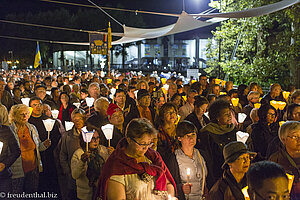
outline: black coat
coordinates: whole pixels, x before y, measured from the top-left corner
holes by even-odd
[[[285,172],[291,175],[295,175],[294,176],[293,186],[300,184],[300,170],[298,165],[297,167],[297,164],[289,155],[286,151],[285,148],[280,148],[280,150],[279,150],[270,156],[269,160],[277,163],[281,165],[285,170]],[[298,196],[292,187],[292,190],[290,194],[292,200],[297,200],[299,196],[299,193]]]
[[[139,111],[137,106],[132,106],[134,107],[131,107],[130,111],[124,119],[124,127],[127,127],[128,123],[133,119],[137,118],[141,118]],[[155,116],[155,112],[150,106],[149,109],[150,110],[153,122],[154,122]]]
[[[244,196],[241,190],[246,186],[246,179],[244,175],[244,177],[240,183],[237,183],[236,179],[234,178],[229,169],[226,169],[223,174],[222,178],[221,178],[216,182],[212,188],[209,193],[209,198],[213,200],[226,200],[228,199],[233,200],[231,199],[240,200],[245,200]]]
[[[254,151],[261,154],[261,156],[265,158],[267,153],[268,146],[272,141],[278,134],[278,131],[279,127],[278,123],[274,123],[269,126],[259,121],[259,122],[253,125],[253,127],[251,137],[253,144]]]
[[[209,157],[211,159],[212,165],[208,165],[207,187],[210,189],[217,180],[222,177],[222,172],[223,174],[222,168],[221,168],[224,162],[223,153],[223,149],[225,145],[233,141],[237,141],[236,135],[237,129],[235,128],[228,132],[226,132],[222,134],[216,134],[212,132],[211,132],[204,128],[201,132],[200,134],[203,134],[203,138],[202,142],[200,142],[201,149],[200,150],[204,151]]]
[[[0,173],[0,180],[5,178],[9,178],[11,176],[10,167],[16,160],[20,155],[21,153],[21,151],[17,141],[10,127],[4,125],[0,125],[0,142],[4,143],[3,144],[2,153],[1,151],[0,158],[0,163],[6,164],[5,165],[5,169],[1,172]]]

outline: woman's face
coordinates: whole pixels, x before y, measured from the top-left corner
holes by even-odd
[[[125,104],[126,98],[125,94],[122,92],[120,92],[116,94],[115,99],[117,105],[121,105]]]
[[[247,153],[240,155],[234,162],[230,163],[227,164],[231,167],[230,168],[231,172],[234,173],[243,173],[245,174],[247,172],[250,165],[250,155]]]
[[[128,140],[129,148],[133,149],[136,157],[140,157],[144,156],[144,155],[147,151],[149,147],[152,147],[153,143],[153,138],[155,137],[149,134],[143,134],[141,138],[128,138]]]
[[[147,89],[147,87],[145,83],[141,83],[140,88],[141,89]]]
[[[97,149],[99,144],[100,139],[99,135],[97,131],[95,131],[93,136],[89,144],[89,149]]]
[[[61,97],[61,102],[64,104],[68,104],[69,102],[69,98],[66,94],[62,94]]]
[[[203,116],[203,115],[207,110],[208,104],[205,104],[201,105],[199,108],[198,107],[196,112],[197,116]]]
[[[276,88],[275,86],[271,92],[273,94],[274,94],[275,97],[279,96],[281,91],[281,87],[280,86],[276,86]]]
[[[219,125],[230,125],[232,122],[232,117],[230,108],[226,108],[222,110],[221,111],[218,118],[217,119]]]
[[[176,122],[177,120],[177,113],[176,111],[173,107],[169,109],[164,113],[164,123],[171,124]]]
[[[160,97],[159,100],[158,104],[159,110],[165,103],[165,98],[164,97]]]
[[[194,147],[196,145],[197,135],[195,132],[190,133],[183,136],[185,137],[178,137],[179,142],[180,141],[183,148],[186,147]]]
[[[273,109],[269,109],[267,113],[267,117],[266,118],[268,124],[270,124],[274,123],[276,115],[274,110]]]
[[[116,126],[119,126],[123,124],[124,122],[124,117],[122,111],[118,111],[118,112],[113,113],[109,121],[111,121],[109,122]]]
[[[258,88],[255,84],[251,89],[251,91],[258,91]]]
[[[30,116],[29,115],[29,110],[26,108],[19,110],[19,113],[16,113],[15,120],[17,123],[21,124],[25,124],[28,120]]]
[[[8,84],[7,84],[9,89],[12,90],[13,90],[14,86],[13,82],[8,82]]]
[[[75,114],[72,119],[72,123],[73,122],[76,129],[80,129],[84,127],[85,120],[84,119],[82,115],[78,113],[79,114]]]

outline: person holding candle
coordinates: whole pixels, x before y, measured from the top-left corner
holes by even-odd
[[[290,104],[287,108],[287,120],[292,121],[300,121],[300,105],[298,104],[292,103],[294,104]]]
[[[71,162],[72,156],[75,151],[80,148],[80,140],[81,130],[84,126],[85,125],[86,117],[85,111],[79,108],[77,108],[72,112],[71,117],[72,121],[74,124],[73,128],[66,133],[66,134],[62,136],[61,141],[61,145],[60,156],[59,156],[62,169],[63,172],[66,176],[67,181],[66,185],[63,186],[67,187],[65,189],[67,194],[64,195],[66,195],[66,199],[71,200],[73,200],[77,198],[76,188],[76,184],[74,179],[72,178],[71,173]]]
[[[223,152],[224,159],[225,161],[222,167],[224,170],[223,175],[214,185],[211,189],[209,193],[209,198],[215,200],[245,200],[242,190],[246,185],[247,181],[246,180],[246,174],[250,165],[250,161],[256,156],[256,153],[249,151],[244,143],[235,141],[229,143],[224,147]]]
[[[275,83],[270,86],[270,90],[268,94],[267,94],[261,99],[261,103],[263,104],[268,103],[266,104],[270,104],[270,101],[273,100],[286,102],[283,96],[281,91],[281,87],[280,84],[276,83]]]
[[[9,118],[14,135],[18,142],[21,150],[21,154],[11,167],[12,173],[12,193],[17,193],[19,194],[23,192],[30,193],[37,192],[38,190],[39,172],[43,171],[42,161],[41,160],[40,151],[45,151],[51,145],[51,141],[48,139],[44,140],[44,142],[41,141],[38,133],[36,127],[28,122],[29,116],[29,107],[23,104],[19,104],[12,107],[9,113]]]
[[[207,172],[206,163],[203,157],[200,153],[194,146],[196,145],[197,135],[197,129],[191,122],[184,120],[177,125],[176,132],[176,137],[180,144],[180,148],[176,149],[174,154],[170,154],[166,159],[166,164],[172,175],[175,181],[177,189],[177,195],[178,199],[183,200],[187,199],[192,200],[201,199],[204,195],[206,190],[206,180]]]
[[[80,148],[75,151],[72,157],[71,164],[71,169],[72,177],[76,180],[77,192],[77,198],[83,200],[92,200],[92,198],[96,188],[99,176],[100,176],[102,168],[105,162],[109,156],[109,150],[105,147],[99,144],[100,139],[97,129],[93,135],[92,139],[88,144],[88,151],[86,151],[86,144],[88,143],[84,142],[83,135],[80,136]]]
[[[156,136],[157,132],[150,122],[147,119],[133,119],[128,125],[126,131],[126,138],[124,138],[120,141],[116,150],[111,155],[103,167],[98,186],[97,197],[106,200],[116,200],[125,199],[129,200],[140,199],[149,199],[154,200],[167,198],[168,194],[175,195],[176,188],[175,183],[168,169],[158,153],[149,147],[153,146],[152,139]]]

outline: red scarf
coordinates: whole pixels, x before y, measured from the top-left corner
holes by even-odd
[[[106,200],[107,183],[111,176],[116,175],[142,174],[146,172],[150,175],[157,177],[155,186],[155,190],[162,191],[167,191],[166,183],[168,179],[174,187],[176,192],[176,185],[173,178],[158,152],[150,148],[148,150],[144,155],[153,162],[150,164],[146,162],[137,163],[136,159],[130,157],[125,154],[125,148],[128,144],[125,137],[119,143],[115,151],[111,155],[106,162],[102,170],[98,185],[97,193],[96,198],[99,197],[103,200]]]
[[[62,115],[63,109],[63,105],[62,103],[59,111],[58,120],[59,118],[62,122]],[[66,109],[69,109],[69,115],[71,118],[71,114],[74,109],[71,105],[71,107],[68,105]]]

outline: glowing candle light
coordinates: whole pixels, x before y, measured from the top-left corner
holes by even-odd
[[[187,168],[187,184],[189,184],[190,174],[190,168]]]

